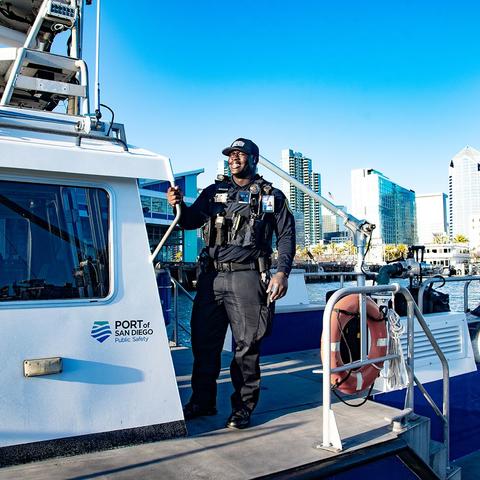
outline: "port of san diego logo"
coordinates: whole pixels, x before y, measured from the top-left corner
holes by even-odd
[[[104,342],[113,335],[115,343],[148,342],[149,338],[153,335],[154,331],[150,323],[143,320],[120,320],[115,322],[115,327],[113,333],[109,321],[94,321],[91,331],[91,336],[100,343]]]
[[[108,321],[94,321],[91,332],[91,336],[96,340],[101,343],[108,339],[112,335],[112,331],[110,325]]]

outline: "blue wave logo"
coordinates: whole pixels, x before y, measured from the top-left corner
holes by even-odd
[[[110,325],[108,321],[94,321],[91,332],[91,336],[99,342],[102,343],[106,340],[112,335],[112,331]]]

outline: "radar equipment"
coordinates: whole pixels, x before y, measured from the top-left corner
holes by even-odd
[[[90,117],[87,65],[81,57],[82,47],[82,30],[83,0],[19,0],[14,7],[9,3],[0,2],[0,42],[20,48],[4,48],[0,50],[0,117],[8,117],[5,110],[12,107],[46,112],[53,111],[61,101],[68,101],[67,114]],[[49,52],[56,34],[71,29],[71,36],[67,46],[68,56],[54,54]],[[77,128],[89,134],[92,121],[83,119],[78,121]]]

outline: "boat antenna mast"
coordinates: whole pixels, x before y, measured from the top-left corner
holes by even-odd
[[[97,0],[96,30],[96,41],[95,64],[95,96],[94,100],[95,106],[95,116],[97,121],[101,121],[100,120],[102,116],[100,108],[101,107],[100,98],[100,82],[99,78],[100,72],[100,26],[101,4],[101,0]]]

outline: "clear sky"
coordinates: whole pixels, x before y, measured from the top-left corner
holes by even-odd
[[[350,204],[350,170],[354,168],[375,168],[396,182],[419,193],[447,191],[448,164],[452,156],[467,144],[480,149],[480,43],[478,29],[480,22],[480,1],[392,1],[272,0],[136,1],[102,0],[102,101],[115,109],[117,121],[126,123],[128,142],[144,146],[171,157],[176,172],[202,168],[207,172],[199,177],[199,186],[205,186],[213,181],[222,148],[240,136],[251,138],[259,145],[261,154],[278,163],[281,149],[292,148],[312,159],[314,170],[322,173],[322,192],[331,192],[336,203]],[[87,8],[86,57],[92,60],[94,6]],[[268,179],[279,182],[272,173]]]

